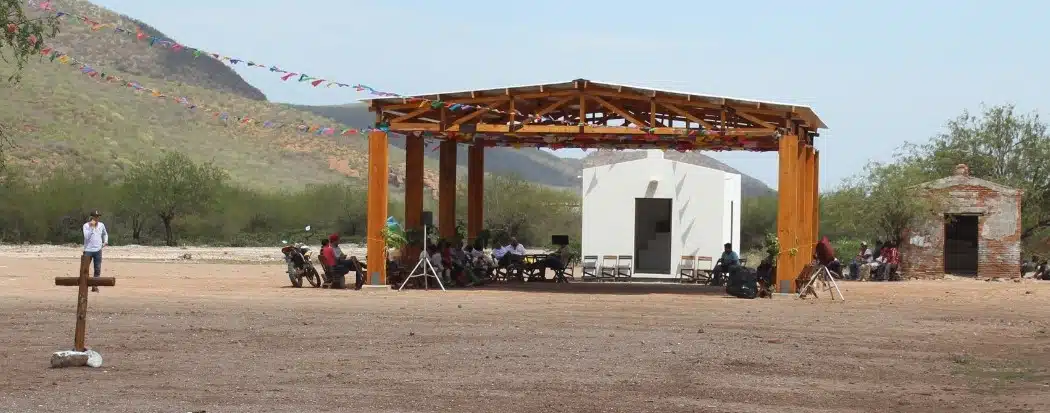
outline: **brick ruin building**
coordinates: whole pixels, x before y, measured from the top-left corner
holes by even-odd
[[[967,165],[958,165],[952,176],[922,184],[917,188],[920,196],[930,197],[938,211],[923,219],[906,232],[901,245],[902,260],[901,271],[904,276],[918,278],[941,278],[946,274],[992,278],[1006,278],[1019,277],[1022,226],[1021,221],[1021,203],[1023,191],[971,176]]]

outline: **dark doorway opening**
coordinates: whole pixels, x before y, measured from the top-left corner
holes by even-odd
[[[947,274],[971,276],[976,276],[978,272],[978,238],[979,232],[978,221],[979,215],[965,215],[947,214],[944,229],[944,270]]]
[[[634,228],[635,228],[634,269],[635,273],[650,274],[671,274],[671,260],[672,200],[667,198],[636,198]]]

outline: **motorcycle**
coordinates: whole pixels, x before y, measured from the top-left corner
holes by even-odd
[[[302,243],[296,243],[282,247],[281,251],[288,267],[287,273],[293,287],[300,288],[303,286],[304,277],[312,287],[321,287],[322,283],[321,277],[311,261],[311,252],[309,248]],[[310,225],[305,228],[306,233],[310,231]],[[287,244],[287,240],[282,242]]]

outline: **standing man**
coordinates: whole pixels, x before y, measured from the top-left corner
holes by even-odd
[[[102,249],[108,245],[108,233],[104,224],[100,222],[101,213],[96,210],[91,212],[89,221],[83,225],[84,239],[84,256],[90,257],[93,264],[94,275],[95,279],[101,276],[101,271]],[[93,286],[91,292],[99,292],[98,286]]]

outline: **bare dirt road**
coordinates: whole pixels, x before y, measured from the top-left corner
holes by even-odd
[[[71,259],[0,257],[0,412],[309,412],[332,411],[399,412],[1047,412],[1050,405],[1050,284],[958,280],[885,284],[844,283],[847,303],[785,298],[750,300],[731,299],[696,286],[544,284],[451,291],[363,292],[287,288],[281,264],[158,263],[109,259],[105,275],[118,277],[118,284],[90,297],[87,343],[106,357],[102,369],[48,369],[50,352],[71,348],[76,289],[53,286],[53,276],[73,275],[77,263]]]

